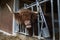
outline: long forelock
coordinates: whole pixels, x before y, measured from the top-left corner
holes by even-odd
[[[16,19],[20,22],[23,23],[25,19],[24,17],[24,20],[22,19],[24,15],[22,14],[28,14],[29,17],[31,14],[33,18],[32,20],[35,21],[33,19],[37,18],[36,17],[36,15],[31,11],[27,9],[22,9],[21,11],[20,9],[18,13],[20,13],[16,15]],[[33,14],[34,15],[32,15],[32,14]]]

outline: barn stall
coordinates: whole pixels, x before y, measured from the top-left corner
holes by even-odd
[[[59,17],[59,1],[56,0],[10,0],[8,2],[3,0],[3,1],[0,1],[0,4],[1,6],[0,7],[1,11],[0,11],[0,15],[1,17],[0,17],[0,29],[6,33],[8,33],[8,34],[15,34],[15,33],[20,33],[20,34],[28,35],[26,28],[23,27],[21,27],[22,25],[21,24],[18,24],[16,22],[13,14],[10,13],[9,9],[7,8],[7,6],[5,5],[6,3],[9,4],[13,11],[16,12],[20,9],[22,8],[25,8],[30,10],[39,12],[40,10],[42,10],[42,16],[43,18],[41,19],[43,21],[43,20],[46,20],[44,21],[44,25],[46,25],[47,29],[50,31],[47,31],[48,33],[47,33],[48,35],[46,35],[48,37],[48,35],[50,35],[51,37],[48,38],[48,39],[52,39],[52,40],[59,40],[59,34],[60,34],[60,32],[59,32],[59,27],[60,27],[59,23],[60,24],[60,19],[59,19],[60,17]],[[44,38],[44,35],[43,34],[41,34],[40,30],[44,30],[40,28],[41,25],[39,24],[43,22],[39,22],[39,17],[40,15],[38,17],[38,36],[36,36],[38,39]],[[43,14],[46,14],[47,16],[45,16]],[[35,37],[33,33],[33,37]],[[3,3],[3,1],[5,2]],[[43,35],[42,37],[41,35]],[[46,32],[46,29],[45,32]],[[40,6],[38,7],[38,6]],[[41,8],[39,9],[39,8]],[[20,28],[19,27],[20,26]],[[49,33],[51,33],[49,34]],[[3,4],[3,5],[2,5]],[[41,12],[40,12],[41,13]],[[20,30],[20,31],[19,31]],[[19,32],[18,31],[19,31]],[[45,33],[46,34],[46,33]]]

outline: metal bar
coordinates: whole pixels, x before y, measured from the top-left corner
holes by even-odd
[[[17,26],[17,24],[13,13],[13,33],[17,33],[15,32],[19,30],[18,29],[15,29],[19,27],[15,27]],[[13,12],[17,12],[15,11],[19,9],[18,7],[18,3],[17,3],[19,0],[14,0],[13,7]],[[17,5],[17,9],[16,7]],[[16,1],[17,1],[17,2],[16,2]]]
[[[60,40],[60,0],[57,0],[58,12],[58,20],[59,22],[58,21],[59,25],[59,40]]]
[[[46,34],[45,32],[45,37],[50,37],[48,27],[47,23],[42,10],[41,5],[39,5],[40,10],[39,13],[40,11],[41,21],[42,19],[41,25],[42,23],[41,27],[41,32],[44,28],[43,27],[44,24],[43,23],[45,23],[46,32],[45,30]]]
[[[34,5],[33,3],[27,6],[25,7],[27,8],[31,8],[29,7],[36,6],[37,5],[35,1]],[[50,0],[47,0],[39,2],[39,4],[41,4]]]
[[[32,12],[33,10],[33,5],[31,8]]]
[[[34,26],[33,28],[33,37],[34,35]],[[33,5],[31,8],[32,12],[33,10]]]
[[[15,11],[13,12],[17,12],[19,9],[19,0],[15,0]]]
[[[13,31],[12,33],[15,34],[15,25],[16,21],[14,15],[13,13],[13,29],[12,27]],[[15,13],[15,7],[16,9],[15,5],[16,7],[15,2],[15,0],[14,1],[13,6],[13,10]]]
[[[51,0],[51,9],[52,21],[53,33],[53,40],[55,40],[55,33],[54,22],[54,17],[53,13],[54,15],[53,8],[53,0]]]
[[[15,0],[14,0],[13,9],[14,13],[15,11]]]
[[[15,20],[15,19],[13,14],[13,26],[12,27],[13,31],[12,29],[13,32],[12,32],[14,35],[14,32]],[[13,11],[15,11],[15,0],[14,0],[13,7]]]
[[[30,35],[22,32],[21,32],[19,33],[26,35]]]
[[[41,18],[41,22],[42,26],[41,24],[41,30],[42,30],[44,19],[44,18],[42,14],[43,14],[41,7],[41,5],[39,5],[39,8],[40,12],[39,10]]]
[[[24,26],[22,26],[22,30],[24,34]]]
[[[40,23],[39,20],[40,22],[39,15],[38,13],[38,39],[41,39],[41,34],[40,27]],[[37,0],[36,1],[37,12],[39,12],[39,4]]]
[[[27,28],[25,28],[25,35],[29,35]]]
[[[27,35],[26,31],[24,30],[24,27],[22,25],[20,25],[20,32],[19,33]],[[25,32],[24,31],[25,31]]]

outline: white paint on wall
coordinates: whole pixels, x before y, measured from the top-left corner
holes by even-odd
[[[9,33],[2,30],[0,30],[0,32],[2,32],[4,34],[9,35],[13,35]]]

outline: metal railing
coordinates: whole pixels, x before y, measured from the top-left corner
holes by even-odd
[[[53,31],[53,40],[57,40],[55,39],[55,35],[57,35],[55,34],[55,26],[54,26],[55,19],[54,19],[54,12],[53,12],[54,10],[53,9],[54,6],[53,6],[53,0],[43,0],[43,1],[38,1],[38,0],[36,0],[36,2],[29,4],[28,6],[27,4],[24,4],[24,8],[27,9],[31,8],[32,11],[34,11],[34,8],[36,6],[36,10],[38,13],[41,13],[37,15],[38,16],[38,39],[41,39],[41,34],[42,32],[41,31],[43,29],[43,21],[45,24],[47,28],[48,31],[48,26],[47,26],[47,23],[42,10],[41,5],[43,3],[50,1],[51,4],[51,18],[52,18],[52,28],[54,29],[52,31]],[[57,1],[57,5],[58,5],[58,17],[59,19],[58,19],[59,21],[58,21],[59,22],[59,38],[60,38],[60,15],[59,14],[60,13],[60,7],[59,7],[60,5],[59,5],[59,0]],[[24,29],[24,28],[22,28],[22,26],[20,26],[20,33],[24,34],[24,35],[29,35],[26,28]],[[34,29],[33,29],[33,35],[34,35]],[[39,17],[41,17],[41,20],[39,19]],[[40,24],[40,22],[42,23]],[[23,31],[21,31],[22,29]],[[41,15],[43,15],[41,16]],[[40,25],[42,25],[40,26]],[[40,28],[41,27],[41,28]]]
[[[37,16],[39,17],[37,19],[38,19],[38,39],[41,39],[42,38],[41,35],[42,35],[43,26],[44,24],[43,23],[45,23],[45,25],[47,30],[47,35],[45,34],[46,37],[49,36],[49,31],[48,31],[48,27],[42,9],[41,9],[41,4],[47,2],[49,0],[41,1],[40,2],[36,0],[36,2],[32,3],[32,4],[28,5],[27,4],[24,4],[24,8],[27,9],[31,8],[32,11],[35,11],[33,9],[34,6],[36,6],[36,10],[38,12],[38,15]],[[34,29],[33,29],[33,35],[34,35]],[[40,20],[40,17],[41,17],[41,20]],[[41,14],[39,15],[39,14]],[[40,23],[42,23],[40,24]],[[42,27],[40,28],[40,27]],[[41,25],[41,26],[40,25]]]

